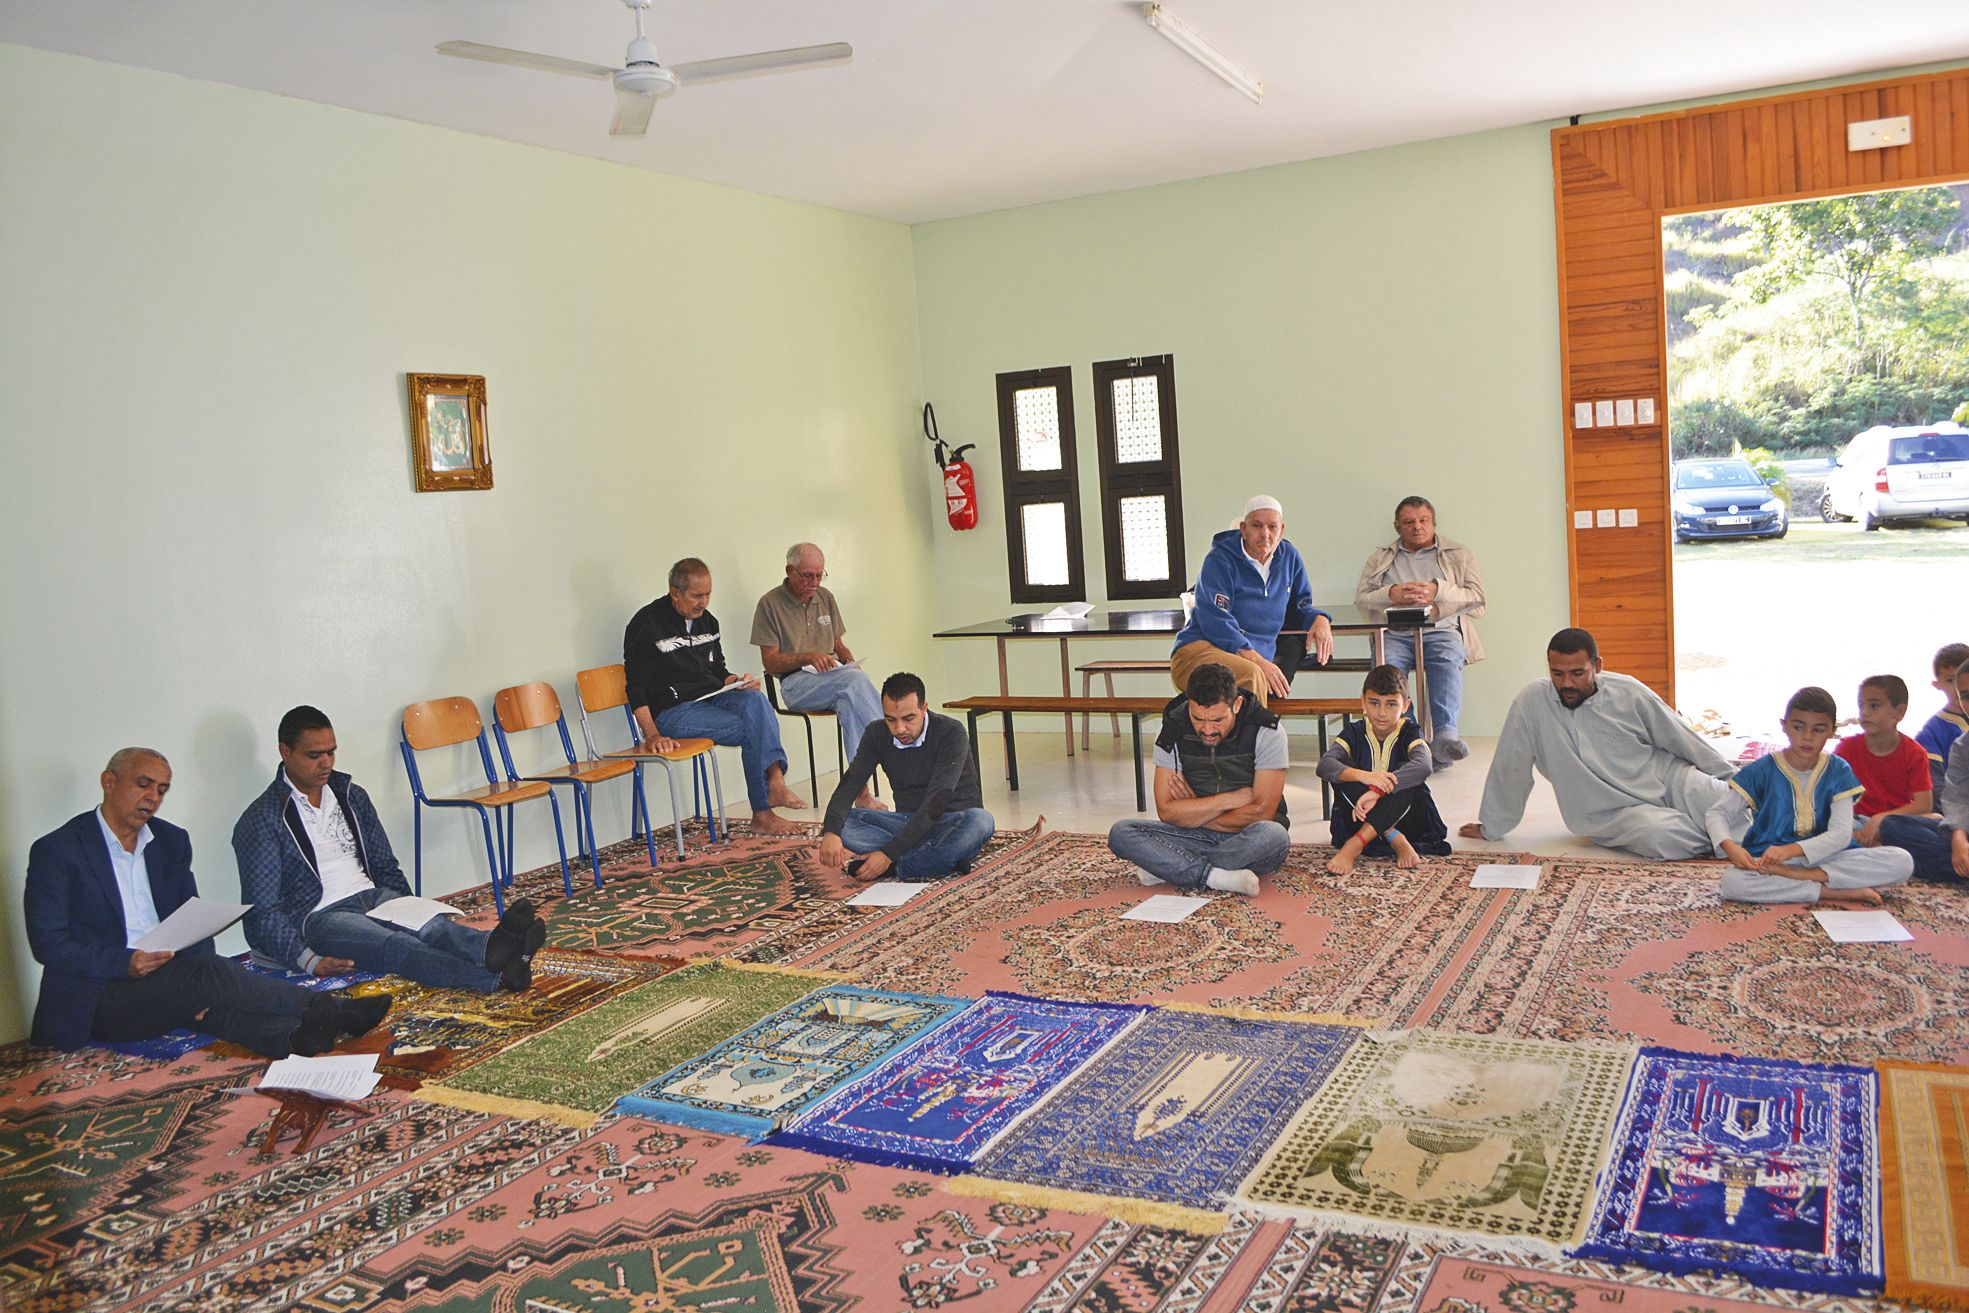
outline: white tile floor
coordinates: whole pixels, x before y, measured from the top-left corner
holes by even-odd
[[[1112,737],[1105,722],[1097,719],[1091,747],[1068,759],[1063,734],[1022,728],[1017,737],[1021,789],[1011,794],[1004,776],[1001,736],[979,725],[985,801],[1002,830],[1023,828],[1044,814],[1050,829],[1102,833],[1117,819],[1134,815],[1134,787],[1129,758],[1131,743],[1125,721],[1119,738]],[[1502,843],[1460,839],[1455,832],[1460,823],[1475,820],[1495,739],[1470,739],[1471,756],[1434,776],[1429,785],[1458,850],[1581,857],[1620,857],[1565,830],[1550,786],[1537,779],[1522,824]],[[1293,765],[1288,774],[1286,797],[1295,843],[1326,844],[1330,835],[1319,811],[1319,786],[1312,767],[1318,756],[1314,738],[1293,736]],[[799,757],[795,770],[804,767],[804,744],[787,739],[789,753]],[[820,795],[824,802],[837,777],[823,772]],[[818,817],[811,811],[788,816]]]

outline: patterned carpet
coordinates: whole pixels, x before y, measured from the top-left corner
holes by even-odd
[[[1912,944],[1832,946],[1803,911],[1722,906],[1715,867],[1551,861],[1535,894],[1468,890],[1474,858],[1434,859],[1412,873],[1369,862],[1344,879],[1324,875],[1325,848],[1299,848],[1257,899],[1221,896],[1177,926],[1117,920],[1144,893],[1096,835],[1003,834],[967,878],[933,885],[901,909],[847,908],[848,883],[812,862],[810,841],[737,835],[715,847],[692,825],[688,860],[650,867],[640,842],[604,850],[605,887],[562,895],[558,866],[519,877],[553,927],[531,995],[466,996],[389,979],[346,988],[399,996],[386,1068],[399,1086],[331,1114],[309,1149],[262,1149],[275,1109],[247,1087],[265,1064],[219,1046],[159,1058],[95,1048],[65,1055],[18,1044],[0,1049],[0,1307],[20,1310],[305,1310],[322,1313],[606,1310],[883,1313],[950,1307],[993,1313],[1559,1313],[1602,1307],[1656,1313],[1784,1308],[1830,1312],[1969,1303],[1969,1225],[1931,1214],[1963,1205],[1959,1078],[1931,1066],[1969,1062],[1969,906],[1946,887],[1890,894]],[[1931,1064],[1896,1104],[1886,1271],[1917,1304],[1792,1288],[1754,1270],[1676,1271],[1527,1250],[1534,1228],[1409,1225],[1386,1208],[1245,1209],[1221,1197],[1347,1069],[1360,1046],[1281,1043],[1279,1027],[1353,1037],[1363,1025],[1403,1031],[1512,1079],[1525,1055],[1611,1053],[1636,1044],[1819,1064]],[[1013,1182],[946,1176],[622,1115],[610,1103],[844,977],[857,987],[979,1000],[991,989],[1056,1001],[1189,1005],[1085,1055],[991,1140]],[[1451,1078],[1443,1104],[1400,1110],[1387,1074],[1338,1094],[1401,1127],[1410,1192],[1483,1173],[1456,1130],[1492,1097]],[[1580,1141],[1548,1163],[1551,1199],[1578,1200],[1578,1165],[1604,1097],[1587,1110],[1520,1126],[1496,1178],[1521,1184],[1545,1137]],[[978,1037],[989,1057],[1046,1042],[1017,1025]],[[714,970],[715,988],[683,963],[707,958],[779,971]],[[491,918],[483,888],[453,900],[481,925]],[[1157,1188],[1210,1223],[1157,1215]],[[1003,1099],[978,1079],[949,1098]],[[483,1107],[442,1102],[446,1088],[478,1093]],[[916,1039],[863,1079],[910,1059]]]

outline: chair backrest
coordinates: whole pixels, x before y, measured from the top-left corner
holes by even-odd
[[[583,710],[587,712],[595,712],[626,704],[627,699],[625,666],[617,664],[577,671],[577,687]]]
[[[763,690],[770,706],[776,711],[783,711],[777,695],[777,682],[776,677],[768,671],[763,673]]]
[[[405,709],[403,720],[404,741],[413,749],[420,751],[476,740],[482,733],[482,723],[477,707],[468,697],[451,697],[415,703]]]
[[[562,719],[562,710],[556,690],[550,683],[542,681],[502,689],[495,695],[494,706],[496,720],[503,731],[512,734],[555,724]]]

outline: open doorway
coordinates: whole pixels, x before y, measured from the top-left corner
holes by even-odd
[[[1681,711],[1736,740],[1769,740],[1789,692],[1809,683],[1827,687],[1850,717],[1860,679],[1885,672],[1902,676],[1912,691],[1907,733],[1940,706],[1929,663],[1940,645],[1969,641],[1969,607],[1961,602],[1969,562],[1969,185],[1889,191],[1663,218],[1676,690]]]

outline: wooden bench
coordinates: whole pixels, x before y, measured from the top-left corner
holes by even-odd
[[[978,720],[982,715],[1001,714],[1006,744],[1009,788],[1018,791],[1014,722],[1015,713],[1088,714],[1127,715],[1131,720],[1137,811],[1147,811],[1147,789],[1142,753],[1142,721],[1165,713],[1170,697],[1097,697],[988,695],[965,698],[943,704],[949,710],[965,712],[974,768],[978,763]],[[1281,718],[1313,717],[1318,727],[1318,747],[1323,756],[1328,744],[1327,719],[1359,715],[1358,698],[1274,698],[1266,705]],[[1330,791],[1322,783],[1322,815],[1330,815]]]
[[[1159,660],[1135,659],[1114,659],[1093,661],[1073,667],[1082,676],[1081,697],[1091,697],[1091,683],[1094,676],[1104,676],[1106,696],[1115,697],[1113,678],[1115,674],[1169,673],[1171,665],[1170,659]],[[1301,665],[1296,672],[1333,673],[1337,672],[1364,673],[1372,669],[1375,662],[1364,658],[1336,658],[1323,666],[1307,663]],[[1081,747],[1090,748],[1090,714],[1083,712],[1081,718]],[[1110,712],[1113,735],[1119,737],[1118,715]],[[1307,701],[1311,699],[1292,699],[1292,701]]]

